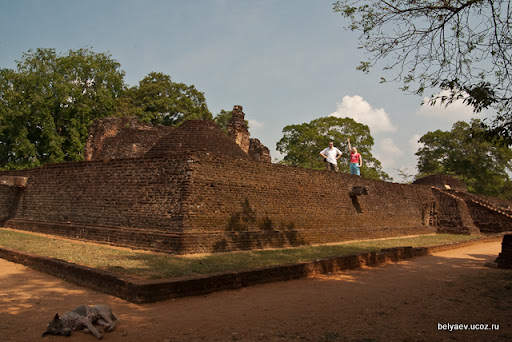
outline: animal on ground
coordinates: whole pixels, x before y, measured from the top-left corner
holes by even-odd
[[[42,334],[43,337],[47,335],[62,335],[67,336],[71,335],[72,331],[82,330],[86,333],[91,333],[99,339],[101,339],[102,335],[93,324],[97,324],[103,326],[105,331],[112,331],[115,327],[119,320],[117,316],[113,314],[111,308],[105,305],[88,306],[82,305],[60,316],[57,313],[47,327],[47,331]]]

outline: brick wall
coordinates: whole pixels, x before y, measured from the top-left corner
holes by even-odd
[[[274,246],[285,246],[416,234],[423,234],[435,232],[433,213],[437,203],[429,186],[395,184],[370,180],[346,174],[340,174],[241,160],[236,160],[210,155],[195,159],[191,166],[193,170],[187,197],[183,204],[186,212],[185,231],[223,233],[224,237],[208,248],[215,250],[247,249]],[[350,197],[349,193],[353,186],[366,186],[369,190],[369,195]]]
[[[453,191],[453,194],[461,199],[466,205],[471,219],[480,232],[485,233],[501,233],[507,231],[512,231],[512,212],[509,208],[504,208],[500,205],[508,202],[505,200],[501,200],[487,196],[483,196],[457,191]]]
[[[173,127],[159,125],[157,126],[145,123],[141,123],[136,117],[109,117],[97,119],[93,122],[89,128],[89,135],[84,153],[84,160],[88,161],[93,160],[104,160],[130,158],[141,157],[151,149],[158,140],[164,136],[173,132],[177,129]]]
[[[87,162],[67,163],[48,165],[40,168],[21,171],[1,172],[0,176],[11,175],[22,175],[28,177],[26,189],[17,191],[10,187],[0,186],[0,218],[6,226],[78,238],[88,239],[122,245],[147,247],[153,249],[179,249],[180,240],[175,237],[183,231],[182,199],[185,194],[183,190],[188,174],[188,157],[183,154],[176,154],[172,159],[163,157]],[[15,214],[10,214],[8,208],[16,207]]]
[[[180,253],[290,246],[358,239],[432,233],[435,229],[436,200],[428,186],[396,184],[370,180],[346,174],[337,174],[258,162],[210,153],[169,153],[168,155],[130,159],[54,164],[31,170],[0,172],[0,176],[28,176],[27,187],[22,190],[0,185],[0,217],[6,226],[126,246]],[[348,196],[353,186],[365,186],[370,190],[368,195]]]
[[[156,144],[148,151],[147,156],[152,156],[165,155],[171,153],[183,153],[184,150],[190,153],[201,153],[206,154],[208,153],[221,154],[235,158],[250,159],[250,157],[215,123],[211,121],[195,120],[187,120],[180,127],[171,133],[166,135],[156,142]]]
[[[466,234],[479,234],[480,230],[476,226],[471,216],[471,213],[466,203],[463,199],[448,192],[437,189],[432,189],[437,199],[440,209],[437,213],[437,230],[441,233]]]

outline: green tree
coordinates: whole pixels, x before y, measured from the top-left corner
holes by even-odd
[[[439,95],[432,95],[428,102],[433,105],[437,100],[448,105],[460,98],[476,112],[486,108],[492,108],[498,112],[493,123],[485,124],[490,137],[508,145],[512,144],[512,38],[510,21],[512,8],[509,0],[342,0],[334,3],[334,10],[350,21],[347,28],[360,33],[359,42],[369,59],[362,62],[358,69],[367,72],[379,62],[387,61],[383,68],[393,74],[393,81],[403,82],[403,91],[422,95],[426,89],[434,89]]]
[[[142,80],[139,83],[138,87],[133,87],[127,90],[125,97],[118,102],[120,109],[127,115],[136,115],[143,121],[150,122],[153,124],[177,125],[186,120],[197,119],[212,120],[212,115],[208,109],[204,95],[193,86],[172,82],[171,77],[162,73],[152,72]]]
[[[356,122],[350,118],[340,118],[329,116],[298,125],[290,125],[283,128],[283,137],[277,144],[277,150],[286,155],[282,161],[283,164],[314,169],[324,169],[325,165],[318,153],[327,147],[329,142],[333,141],[338,148],[343,152],[344,156],[339,159],[340,165],[340,171],[349,172],[349,156],[347,138],[350,138],[351,145],[357,148],[358,152],[363,156],[363,166],[360,173],[367,178],[388,180],[392,179],[382,170],[381,163],[371,154],[371,149],[374,143],[368,126]]]
[[[225,131],[227,131],[227,125],[232,116],[232,111],[221,110],[214,118],[213,120]],[[246,120],[244,120],[247,127],[248,130],[249,128],[249,122]]]
[[[232,111],[221,110],[214,118],[214,121],[225,131],[227,131],[227,125],[232,116]]]
[[[94,52],[88,49],[70,50],[67,55],[58,55],[54,49],[38,49],[24,54],[22,60],[17,62],[17,70],[0,69],[0,165],[5,168],[14,168],[33,167],[48,162],[55,162],[81,160],[90,123],[96,118],[112,115],[116,100],[124,90],[124,72],[119,69],[120,64],[107,54]]]
[[[470,192],[495,196],[506,195],[511,199],[509,173],[512,169],[512,151],[509,147],[496,146],[485,140],[480,139],[478,134],[482,129],[480,121],[475,119],[468,123],[461,121],[455,123],[450,131],[439,131],[429,132],[421,137],[419,141],[423,145],[417,152],[419,177],[431,174],[447,174],[455,176],[463,180],[466,184]]]

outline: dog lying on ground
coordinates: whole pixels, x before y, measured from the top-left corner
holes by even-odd
[[[69,336],[72,331],[82,330],[86,333],[91,333],[99,339],[102,339],[102,334],[98,331],[94,325],[95,323],[104,326],[105,331],[112,331],[115,327],[119,320],[112,312],[110,307],[103,305],[98,305],[90,307],[82,305],[60,316],[56,314],[53,320],[48,324],[47,331],[42,334],[42,336],[50,335],[60,335]]]

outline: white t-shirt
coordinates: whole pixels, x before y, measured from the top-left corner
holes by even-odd
[[[342,154],[342,152],[338,149],[336,147],[330,148],[328,147],[323,150],[322,151],[321,153],[327,157],[327,162],[331,163],[332,164],[337,164],[336,156],[337,158],[337,156]]]

